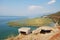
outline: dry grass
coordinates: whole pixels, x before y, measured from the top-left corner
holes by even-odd
[[[16,38],[13,36],[11,36],[6,39],[4,40],[14,40]]]
[[[60,40],[60,32],[52,36],[49,40]]]

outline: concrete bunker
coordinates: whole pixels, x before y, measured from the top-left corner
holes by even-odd
[[[54,28],[47,26],[43,26],[38,28],[35,30],[31,32],[34,34],[38,34],[39,33],[43,34],[50,33],[54,31]]]
[[[31,32],[31,28],[23,27],[18,29],[19,34],[24,34],[24,35],[32,33]]]
[[[20,33],[26,35],[26,32],[20,31]]]
[[[40,33],[44,34],[47,33],[51,33],[52,30],[47,30],[41,29]]]

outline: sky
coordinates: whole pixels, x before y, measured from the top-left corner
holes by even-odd
[[[48,14],[54,13],[60,11],[60,0],[0,0],[0,16],[22,16],[35,17]]]

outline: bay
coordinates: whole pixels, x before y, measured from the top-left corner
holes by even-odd
[[[1,18],[0,16],[0,40],[2,40],[12,35],[15,35],[13,36],[18,35],[18,28],[14,27],[10,27],[6,24],[10,21],[20,20],[25,18],[27,17],[17,17],[13,16],[15,17],[6,16],[2,16]]]

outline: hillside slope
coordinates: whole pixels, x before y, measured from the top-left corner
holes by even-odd
[[[60,26],[60,12],[57,12],[55,13],[47,16],[50,18],[56,23],[58,23]]]

